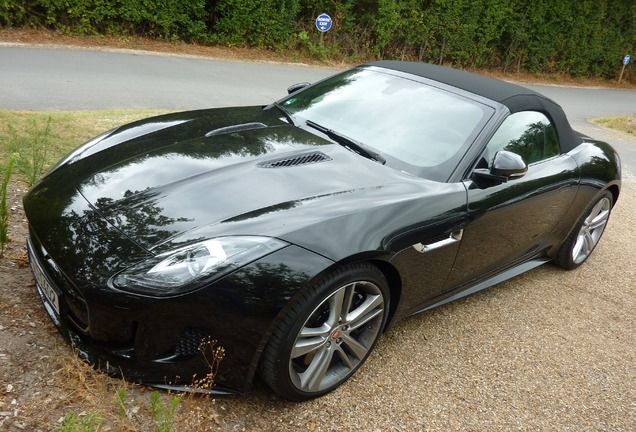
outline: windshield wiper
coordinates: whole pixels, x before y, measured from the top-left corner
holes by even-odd
[[[338,132],[316,123],[310,120],[306,120],[306,125],[318,130],[322,132],[349,150],[380,163],[384,165],[387,160],[376,152],[371,150],[366,145],[361,143]]]
[[[271,108],[272,104],[274,106],[284,114],[289,123],[293,125],[295,125],[294,117],[277,102],[273,102],[270,106]]]

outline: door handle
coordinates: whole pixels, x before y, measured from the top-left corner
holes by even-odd
[[[437,249],[450,245],[461,240],[463,235],[463,229],[459,229],[450,233],[449,237],[433,243],[429,244],[418,243],[412,246],[419,252],[422,253],[426,253],[431,251]]]

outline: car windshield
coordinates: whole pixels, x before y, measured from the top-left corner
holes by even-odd
[[[281,100],[279,106],[293,116],[301,127],[306,127],[308,121],[333,131],[362,144],[382,157],[389,165],[412,174],[438,181],[446,181],[465,152],[492,113],[492,108],[456,94],[414,80],[368,68],[358,68],[337,75]]]

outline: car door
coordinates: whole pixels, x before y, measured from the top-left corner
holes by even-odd
[[[399,304],[398,315],[408,315],[422,309],[428,300],[436,297],[444,290],[448,276],[453,266],[460,244],[461,236],[466,218],[466,192],[462,183],[440,183],[435,196],[425,196],[417,205],[409,204],[410,211],[417,215],[419,222],[406,225],[392,234],[386,246],[387,249],[400,250],[391,260],[391,264],[398,270],[403,287]]]
[[[520,155],[528,165],[528,172],[519,178],[512,178],[505,182],[480,178],[474,176],[464,181],[467,192],[468,210],[468,220],[463,232],[458,254],[447,282],[447,291],[466,285],[472,285],[511,266],[538,255],[554,243],[551,235],[568,210],[577,192],[578,178],[578,168],[574,160],[566,154],[561,154],[555,127],[543,113],[532,111],[524,111],[510,115],[500,126],[489,142],[478,167],[490,167],[497,151],[506,150]]]

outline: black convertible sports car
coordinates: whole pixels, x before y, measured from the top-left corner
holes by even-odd
[[[310,399],[330,391],[345,382],[367,358],[382,332],[396,321],[469,294],[550,261],[569,270],[583,264],[598,243],[620,191],[620,158],[609,145],[575,134],[558,104],[528,89],[475,74],[426,64],[385,61],[362,65],[313,84],[292,85],[288,96],[268,106],[202,110],[159,116],[116,128],[80,146],[50,171],[23,199],[30,227],[28,246],[39,293],[52,320],[83,358],[105,370],[153,385],[176,388],[187,387],[194,375],[204,376],[209,366],[198,346],[210,337],[226,349],[218,372],[216,391],[246,391],[257,374],[277,393],[292,400]]]

